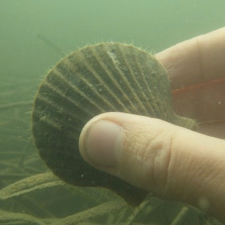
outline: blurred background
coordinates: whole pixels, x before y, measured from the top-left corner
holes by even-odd
[[[71,52],[88,44],[109,41],[131,43],[154,53],[161,51],[177,43],[225,26],[224,17],[225,0],[208,1],[150,0],[79,0],[0,0],[0,7],[0,134],[0,224],[57,224],[58,220],[62,224],[198,224],[218,224],[203,214],[181,204],[173,203],[154,198],[150,203],[143,204],[142,210],[134,213],[134,209],[122,204],[118,207],[115,202],[104,213],[99,209],[93,212],[101,212],[100,217],[90,216],[88,209],[94,209],[114,199],[114,194],[105,190],[82,189],[69,187],[53,177],[40,159],[33,142],[31,130],[31,120],[32,102],[39,86],[48,71],[63,57]],[[89,213],[83,213],[83,219],[79,220],[74,219],[77,214],[85,211]],[[65,221],[59,220],[73,215],[73,219]]]

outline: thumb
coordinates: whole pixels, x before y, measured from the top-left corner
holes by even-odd
[[[169,199],[185,202],[209,212],[215,216],[221,219],[221,212],[225,204],[225,141],[207,136],[171,124],[161,120],[140,116],[114,112],[112,113],[105,113],[95,117],[87,123],[82,131],[79,144],[81,154],[85,161],[94,167],[117,177],[135,186],[148,191],[152,191]]]

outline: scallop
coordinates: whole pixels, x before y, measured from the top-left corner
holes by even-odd
[[[87,187],[104,187],[112,190],[122,197],[128,202],[134,205],[138,205],[146,197],[147,191],[139,189],[113,176],[97,170],[93,168],[84,161],[79,153],[78,144],[80,132],[85,124],[93,117],[104,112],[122,112],[147,116],[164,120],[177,125],[192,129],[196,129],[197,126],[194,120],[176,115],[173,110],[170,84],[167,73],[161,64],[149,53],[132,45],[117,43],[99,43],[99,44],[87,46],[74,52],[60,61],[54,68],[50,70],[40,87],[35,98],[32,115],[32,128],[35,144],[41,157],[54,174],[66,182],[73,185]]]

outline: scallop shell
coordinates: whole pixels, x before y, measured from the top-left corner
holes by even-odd
[[[137,205],[143,200],[147,192],[139,189],[117,178],[103,172],[97,170],[88,165],[81,157],[78,147],[78,142],[80,133],[85,123],[93,117],[103,112],[116,111],[142,115],[157,118],[191,129],[196,129],[196,124],[194,120],[177,116],[173,111],[170,85],[166,70],[163,67],[152,55],[145,51],[131,45],[116,43],[102,43],[85,47],[75,52],[64,58],[49,72],[41,85],[35,98],[32,117],[33,123],[32,129],[35,143],[41,157],[52,171],[59,177],[66,182],[73,185],[82,186],[96,186],[105,187],[114,191],[130,203]]]

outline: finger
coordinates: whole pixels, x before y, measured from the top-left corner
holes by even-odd
[[[178,44],[157,54],[156,56],[159,61],[163,64],[168,71],[171,79],[172,88],[174,89],[181,88],[207,82],[218,79],[225,79],[225,65],[224,61],[225,55],[225,27],[207,34],[196,37]]]
[[[173,93],[173,99],[175,111],[180,115],[190,117],[197,120],[200,124],[200,131],[207,134],[213,135],[217,137],[225,137],[225,132],[223,128],[221,133],[218,128],[224,127],[225,121],[224,111],[225,107],[224,96],[225,98],[225,66],[224,62],[225,54],[225,27],[216,31],[203,35],[197,37],[181,43],[170,48],[156,55],[156,56],[168,70],[171,81],[171,84],[174,90]]]
[[[153,191],[165,197],[191,204],[207,211],[220,219],[225,221],[225,216],[220,217],[221,210],[223,210],[225,202],[225,151],[224,153],[225,145],[224,141],[202,135],[168,123],[161,120],[122,113],[105,113],[96,117],[86,124],[81,134],[79,143],[81,155],[92,166],[105,172],[109,173],[138,187],[149,191]]]
[[[222,81],[212,82],[207,85],[203,85],[196,87],[189,88],[188,90],[186,89],[175,91],[173,93],[173,101],[175,110],[179,115],[189,117],[195,119],[200,123],[216,123],[225,121],[225,100],[224,102],[225,96],[225,79],[223,83]]]
[[[181,116],[188,117],[196,120],[199,126],[198,132],[218,138],[225,139],[225,100],[224,102],[225,96],[225,82],[217,81],[209,83],[211,84],[207,85],[203,85],[186,89],[179,90],[173,92],[173,102],[174,108],[177,114]]]
[[[204,134],[220,138],[225,138],[225,100],[224,102],[225,96],[225,79],[223,83],[220,79],[219,81],[211,82],[207,85],[201,85],[189,88],[181,89],[173,92],[173,101],[174,109],[177,114],[181,116],[188,117],[196,120],[199,125],[198,131]]]
[[[198,132],[202,133],[203,134],[218,138],[223,139],[225,139],[225,122],[221,122],[219,123],[213,123],[207,124],[203,124],[200,126],[199,127]]]

